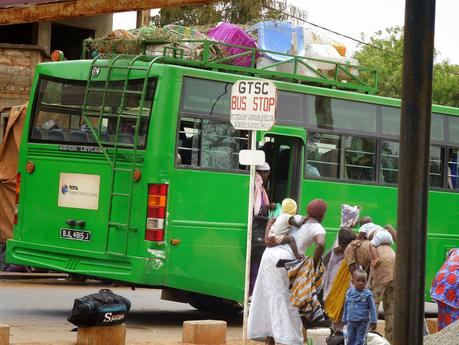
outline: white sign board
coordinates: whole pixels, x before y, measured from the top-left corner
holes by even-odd
[[[261,150],[240,150],[239,155],[239,164],[244,165],[261,165],[265,163],[265,152]]]
[[[230,121],[235,129],[246,130],[269,130],[275,124],[275,112],[277,101],[277,92],[273,81],[261,80],[239,80],[232,86]]]
[[[83,174],[61,173],[60,174],[58,197],[58,206],[63,207],[85,209],[98,210],[100,183],[100,175]]]

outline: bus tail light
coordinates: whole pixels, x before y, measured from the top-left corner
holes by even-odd
[[[14,225],[17,225],[18,221],[18,213],[19,203],[20,189],[21,175],[18,171],[17,176],[16,188],[15,201],[14,219],[13,221]]]
[[[165,233],[165,226],[166,210],[167,202],[168,184],[149,184],[148,200],[147,219],[145,236],[145,240],[152,241],[160,242],[164,241]]]

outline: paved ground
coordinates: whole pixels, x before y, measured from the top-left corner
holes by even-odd
[[[102,286],[98,285],[86,286],[64,285],[62,281],[55,285],[43,284],[43,281],[18,281],[10,282],[0,281],[0,323],[5,323],[11,325],[11,344],[32,344],[36,343],[49,344],[73,344],[76,340],[76,332],[71,332],[73,326],[66,319],[73,305],[74,298],[97,292]],[[187,304],[160,300],[160,290],[138,289],[134,291],[127,287],[113,287],[113,291],[122,295],[131,300],[132,308],[127,321],[127,344],[152,344],[156,345],[171,344],[181,344],[182,321],[202,319],[225,319],[228,323],[228,341],[233,344],[239,344],[242,332],[242,315],[230,316],[217,316],[199,312]]]
[[[0,323],[5,323],[11,325],[11,345],[40,344],[67,345],[76,343],[76,332],[71,331],[73,327],[66,319],[73,305],[74,299],[97,291],[105,286],[93,282],[85,285],[68,283],[63,277],[58,280],[18,280],[10,281],[0,280]],[[241,344],[242,324],[242,314],[231,316],[226,316],[202,313],[186,304],[160,300],[160,290],[146,289],[137,289],[133,291],[127,287],[109,287],[115,292],[128,298],[133,305],[127,321],[127,344],[158,345],[181,345],[182,325],[185,320],[212,319],[218,319],[228,321],[228,344],[232,345]],[[426,304],[426,312],[431,315],[436,313],[436,304]],[[260,344],[252,341],[247,344]]]

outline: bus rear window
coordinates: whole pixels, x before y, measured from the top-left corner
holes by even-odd
[[[97,142],[90,129],[91,125],[99,135],[99,140],[105,145],[111,145],[115,143],[117,120],[118,112],[134,115],[132,118],[121,118],[118,138],[118,144],[133,144],[136,121],[135,115],[139,112],[139,107],[141,98],[141,94],[127,94],[123,100],[122,93],[122,82],[109,82],[107,89],[111,91],[104,92],[105,83],[101,82],[100,88],[87,94],[86,120],[82,113],[86,92],[86,81],[80,81],[50,78],[41,78],[37,90],[36,102],[34,107],[29,135],[29,142],[40,142],[59,143],[82,145],[97,145]],[[141,115],[139,131],[139,147],[145,147],[150,112],[156,84],[156,80],[150,79],[148,89]],[[127,89],[133,91],[142,91],[144,79],[136,79],[129,81]]]

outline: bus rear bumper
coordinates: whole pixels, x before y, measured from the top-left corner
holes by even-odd
[[[164,282],[164,270],[155,258],[150,259],[141,257],[122,256],[82,251],[59,247],[42,245],[20,241],[12,240],[8,240],[7,244],[6,259],[6,263],[43,268],[69,273],[85,275],[114,280],[134,283],[140,285],[162,286]]]

